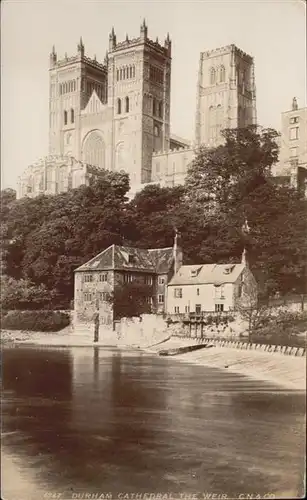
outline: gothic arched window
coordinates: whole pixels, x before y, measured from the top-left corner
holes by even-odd
[[[125,110],[128,114],[129,110],[129,97],[126,97],[125,100]]]
[[[225,82],[225,67],[222,65],[220,68],[220,82]]]
[[[121,100],[119,97],[117,100],[117,113],[120,114],[121,114]]]
[[[129,77],[132,78],[133,74],[133,69],[131,65],[129,68]]]
[[[66,110],[64,112],[64,125],[67,125],[68,119],[68,114]]]
[[[124,79],[123,78],[123,70],[121,67],[120,72],[120,80]]]
[[[134,79],[135,75],[135,67],[134,65],[132,69],[133,69],[132,73],[134,73],[132,75]]]
[[[119,81],[119,71],[117,68],[117,81]]]
[[[211,68],[210,71],[210,83],[211,85],[215,83],[216,81],[216,72],[214,68]]]
[[[71,123],[74,123],[74,109],[71,109]]]

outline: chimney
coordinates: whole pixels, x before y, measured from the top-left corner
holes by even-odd
[[[175,233],[173,249],[174,269],[174,274],[176,274],[182,265],[183,261],[183,253],[181,248],[178,243],[178,239],[180,238],[180,233],[178,233],[177,229],[175,229]]]
[[[242,253],[241,264],[242,264],[246,266],[248,265],[247,258],[247,254],[245,246]]]

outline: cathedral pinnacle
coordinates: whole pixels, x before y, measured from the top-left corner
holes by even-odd
[[[110,34],[109,37],[109,51],[112,51],[116,46],[116,37],[114,28],[113,26]]]
[[[148,30],[145,19],[144,17],[143,22],[141,26],[140,33],[141,33],[141,37],[142,39],[146,39],[147,38],[147,34]]]
[[[52,67],[56,64],[57,60],[57,55],[55,50],[55,46],[53,44],[52,48],[52,52],[50,54],[50,66]]]
[[[80,40],[78,46],[78,53],[80,53],[83,57],[84,53],[84,46],[83,41],[81,36],[80,35]]]

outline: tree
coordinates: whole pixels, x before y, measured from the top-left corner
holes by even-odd
[[[216,148],[200,147],[197,155],[190,167],[186,181],[186,189],[189,202],[195,204],[202,204],[204,213],[213,209],[214,214],[224,206],[228,207],[234,204],[253,189],[263,179],[271,176],[271,168],[278,159],[278,146],[276,140],[279,134],[272,129],[263,129],[253,126],[241,129],[228,129],[221,131],[226,143]]]
[[[22,279],[28,279],[36,285],[44,284],[50,292],[54,306],[68,307],[73,297],[73,270],[113,243],[122,243],[121,225],[127,200],[125,196],[129,188],[129,179],[127,174],[105,171],[96,179],[92,179],[90,186],[85,186],[54,196],[41,196],[31,199],[24,198],[13,203],[10,208],[4,230],[5,242],[4,263],[6,267],[6,273],[17,280]]]
[[[119,319],[123,317],[134,317],[142,314],[151,312],[150,298],[152,297],[152,287],[141,283],[132,282],[130,283],[122,283],[116,286],[114,292],[108,297],[108,301],[113,307],[114,318]]]
[[[236,308],[243,320],[247,322],[248,340],[250,343],[253,335],[263,324],[266,321],[271,317],[271,308],[260,300],[258,288],[256,283],[251,275],[246,274],[242,288],[242,296],[236,300]]]
[[[248,259],[257,280],[261,280],[265,285],[267,296],[279,291],[283,294],[294,290],[299,293],[306,289],[307,235],[307,205],[293,189],[277,186],[271,174],[271,168],[278,159],[277,132],[271,129],[262,129],[254,127],[244,129],[224,130],[225,143],[214,149],[201,148],[189,171],[186,184],[186,201],[187,209],[192,206],[208,229],[208,236],[200,246],[198,254],[206,262],[218,262],[222,259],[230,261],[239,259],[244,247],[248,250]],[[250,227],[250,233],[245,238],[241,229],[246,218]]]
[[[19,280],[6,276],[2,276],[1,291],[1,310],[4,311],[17,309],[21,310],[32,309],[39,309],[48,307],[50,304],[50,293],[44,285],[36,286],[31,281],[23,279]]]

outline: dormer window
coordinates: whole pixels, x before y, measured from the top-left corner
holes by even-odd
[[[226,266],[224,269],[224,274],[230,274],[232,271],[234,267],[234,265],[229,265],[231,266]]]
[[[191,269],[190,274],[191,277],[194,278],[192,277],[197,277],[201,268],[202,267],[198,267],[198,268]]]
[[[133,254],[129,254],[128,257],[128,263],[130,263],[130,264],[135,262],[135,256]]]

